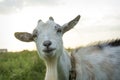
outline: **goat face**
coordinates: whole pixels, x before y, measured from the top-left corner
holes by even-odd
[[[41,22],[43,21],[38,22],[38,26],[34,29],[33,34],[34,42],[35,40],[38,51],[40,55],[40,56],[45,58],[46,56],[46,58],[49,57],[49,58],[52,57],[52,58],[60,55],[60,53],[62,50],[63,43],[62,40],[62,27],[54,22],[54,21],[50,19],[45,23]]]
[[[39,20],[38,23],[37,27],[34,30],[32,34],[31,33],[23,32],[16,32],[15,35],[16,38],[22,41],[27,42],[35,41],[37,48],[38,51],[41,58],[45,59],[46,58],[51,58],[55,57],[55,58],[60,56],[62,54],[63,46],[62,35],[67,31],[74,27],[76,25],[80,18],[80,16],[79,14],[76,18],[67,23],[62,26],[59,25],[55,23],[53,18],[51,16],[49,19],[46,23],[42,22],[42,20]]]

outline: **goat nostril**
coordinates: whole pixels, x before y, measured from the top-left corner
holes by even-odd
[[[44,41],[43,44],[44,46],[48,47],[53,43],[51,41],[47,40],[48,41]]]

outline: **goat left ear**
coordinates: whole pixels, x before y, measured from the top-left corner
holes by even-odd
[[[63,34],[64,33],[69,30],[73,28],[78,22],[81,16],[79,14],[78,16],[69,22],[65,24],[62,26],[63,30]]]
[[[34,40],[33,37],[34,36],[30,33],[24,32],[15,32],[14,36],[19,40],[25,42],[30,42]]]

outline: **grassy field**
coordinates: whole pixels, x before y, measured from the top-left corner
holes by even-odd
[[[29,51],[25,50],[21,52],[12,52],[4,53],[0,53],[0,80],[44,80],[45,72],[45,66],[42,60],[40,60],[40,58],[38,56],[36,51]]]

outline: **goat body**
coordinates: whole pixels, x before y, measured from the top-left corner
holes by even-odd
[[[109,44],[105,43],[103,44],[95,45],[86,47],[84,48],[78,49],[74,51],[74,55],[76,60],[76,67],[77,73],[78,77],[77,75],[77,80],[120,80],[120,75],[119,77],[120,73],[120,45],[118,46],[110,46]],[[116,43],[115,41],[111,41],[110,43],[114,43],[112,42]]]

